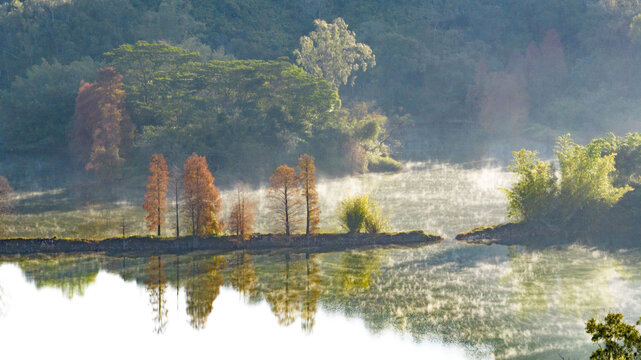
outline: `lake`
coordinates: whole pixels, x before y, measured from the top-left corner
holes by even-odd
[[[641,251],[608,251],[578,246],[535,250],[518,247],[462,245],[451,240],[456,233],[475,226],[505,221],[505,198],[498,188],[510,185],[512,176],[499,167],[472,165],[468,167],[438,164],[412,164],[401,174],[369,175],[320,181],[319,188],[323,213],[322,227],[337,228],[334,211],[337,202],[349,193],[370,192],[390,214],[392,230],[422,229],[443,234],[449,239],[442,244],[412,249],[378,249],[322,253],[293,253],[282,251],[255,253],[195,253],[179,255],[111,256],[106,255],[10,257],[0,259],[0,335],[3,359],[61,358],[190,358],[229,355],[240,357],[292,358],[525,359],[587,359],[594,347],[584,329],[589,317],[603,318],[608,312],[622,312],[629,323],[641,316]],[[269,227],[264,216],[258,222],[259,229]]]

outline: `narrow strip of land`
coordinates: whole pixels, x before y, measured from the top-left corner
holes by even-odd
[[[48,253],[124,252],[156,252],[169,253],[205,250],[230,251],[239,250],[284,249],[314,249],[330,251],[373,246],[416,246],[436,244],[444,240],[441,236],[428,234],[423,231],[418,230],[409,232],[372,234],[359,233],[353,234],[316,234],[308,236],[304,235],[258,234],[252,235],[249,240],[242,241],[236,236],[201,237],[199,238],[190,236],[178,238],[140,237],[112,238],[100,240],[68,239],[56,239],[52,238],[32,239],[18,238],[0,240],[0,255]]]

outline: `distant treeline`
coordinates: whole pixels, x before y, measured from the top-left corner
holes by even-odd
[[[490,135],[523,135],[534,140],[553,142],[554,134],[572,132],[584,141],[587,135],[631,129],[638,121],[641,73],[635,70],[640,59],[641,3],[631,0],[535,0],[517,1],[503,0],[488,2],[468,0],[454,2],[426,1],[253,0],[249,1],[221,0],[63,0],[41,1],[0,0],[0,87],[2,91],[2,123],[6,125],[23,124],[12,131],[4,129],[0,141],[12,141],[10,134],[24,135],[23,145],[11,144],[1,145],[2,151],[45,152],[52,146],[64,150],[64,125],[73,114],[73,102],[80,80],[94,81],[97,69],[110,62],[103,54],[123,44],[133,44],[140,40],[170,44],[199,53],[208,60],[249,59],[295,61],[294,51],[300,47],[299,39],[314,29],[313,20],[343,18],[362,42],[369,45],[376,56],[376,67],[360,75],[354,86],[340,85],[344,105],[371,100],[395,123],[406,114],[415,126],[404,136],[422,144],[452,131],[481,139]],[[46,146],[35,142],[31,133],[34,128],[45,129]],[[432,153],[411,150],[409,145],[403,151],[414,156],[432,157]],[[441,154],[456,153],[462,146],[444,148]]]

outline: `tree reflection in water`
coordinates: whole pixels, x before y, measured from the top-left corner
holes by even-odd
[[[304,331],[308,333],[312,332],[315,321],[315,315],[317,311],[317,306],[321,292],[321,286],[320,265],[317,257],[306,252],[306,275],[305,288],[302,299],[301,310],[301,326]]]
[[[296,261],[292,262],[290,253],[284,254],[284,260],[275,264],[275,271],[268,272],[264,278],[266,281],[261,288],[263,295],[270,306],[272,312],[276,317],[280,325],[287,326],[291,325],[295,320],[299,312],[299,304],[301,297],[303,287],[298,276],[296,274],[300,269],[300,263]]]
[[[101,259],[97,257],[91,256],[77,257],[79,256],[53,256],[55,257],[33,258],[29,258],[21,259],[18,264],[28,280],[33,282],[37,288],[50,287],[60,289],[65,297],[71,299],[77,296],[83,296],[87,288],[94,282],[99,270],[101,266]]]
[[[213,303],[220,293],[220,287],[224,284],[224,280],[222,272],[226,266],[225,259],[221,256],[216,256],[200,261],[190,260],[190,272],[185,281],[185,287],[187,308],[186,310],[190,320],[190,325],[195,329],[204,329],[209,315],[212,311],[213,307]]]
[[[76,297],[82,294],[101,270],[116,274],[126,281],[134,281],[147,288],[157,332],[162,333],[167,326],[166,292],[169,284],[186,293],[188,322],[195,330],[204,328],[223,284],[239,293],[243,300],[252,303],[266,302],[280,325],[288,326],[299,320],[304,332],[314,331],[318,309],[360,318],[372,332],[394,329],[420,340],[432,337],[489,349],[497,359],[537,352],[539,358],[552,358],[558,354],[589,354],[594,345],[585,340],[584,320],[592,316],[601,316],[600,312],[615,306],[630,314],[638,314],[641,310],[636,300],[641,294],[640,250],[608,251],[577,246],[536,250],[502,247],[441,246],[416,249],[383,249],[306,254],[275,252],[255,254],[236,252],[223,255],[201,252],[150,258],[100,255],[78,256],[44,256],[22,257],[12,262],[21,268],[27,280],[37,287],[52,286],[61,289],[67,297]]]
[[[348,294],[364,290],[369,290],[373,282],[373,277],[378,275],[381,262],[381,256],[377,253],[373,251],[367,252],[346,252],[341,255],[340,265],[335,275],[342,287],[343,293]]]
[[[166,294],[165,296],[168,281],[164,274],[164,264],[160,256],[153,256],[148,259],[147,266],[145,272],[147,278],[145,282],[146,288],[149,294],[149,302],[152,307],[154,315],[153,319],[155,326],[154,331],[159,334],[164,332],[166,328],[168,320],[168,310],[166,307]]]
[[[258,292],[255,286],[256,276],[254,265],[250,255],[244,252],[240,252],[230,257],[232,258],[230,262],[232,265],[228,277],[230,283],[233,289],[237,291],[244,296],[245,300],[249,300],[251,297],[256,296]]]

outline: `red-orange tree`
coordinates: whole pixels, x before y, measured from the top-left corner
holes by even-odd
[[[214,179],[209,170],[205,157],[192,154],[187,160],[184,166],[184,193],[185,209],[192,222],[192,233],[197,236],[205,236],[212,233],[220,233],[224,224],[219,220],[222,209],[222,201],[219,190],[214,186]]]
[[[303,197],[305,202],[306,224],[306,235],[317,233],[320,220],[320,210],[318,202],[318,195],[316,187],[316,179],[315,175],[316,171],[314,163],[314,157],[307,154],[304,154],[299,157],[299,164],[298,162],[300,184]]]
[[[123,161],[122,155],[127,152],[133,137],[133,128],[125,108],[125,93],[123,89],[122,76],[112,67],[99,69],[97,81],[93,83],[82,83],[77,96],[71,145],[74,152],[87,171],[93,171],[101,180],[112,180],[119,172],[119,168]]]
[[[272,212],[274,216],[273,221],[278,226],[284,226],[285,234],[290,235],[296,228],[300,221],[301,210],[300,191],[300,182],[294,169],[285,165],[280,165],[270,178],[271,187],[269,188],[270,206]]]
[[[161,234],[161,225],[165,223],[163,215],[167,209],[167,200],[166,196],[168,188],[169,174],[168,168],[163,154],[153,154],[150,159],[149,170],[151,174],[148,178],[148,183],[146,186],[147,191],[145,195],[145,200],[143,207],[147,212],[146,220],[149,231],[156,229],[159,237]]]
[[[255,202],[249,199],[244,189],[238,188],[237,191],[237,198],[232,208],[229,218],[229,227],[232,233],[246,241],[251,234],[254,222],[255,216],[254,208]]]

